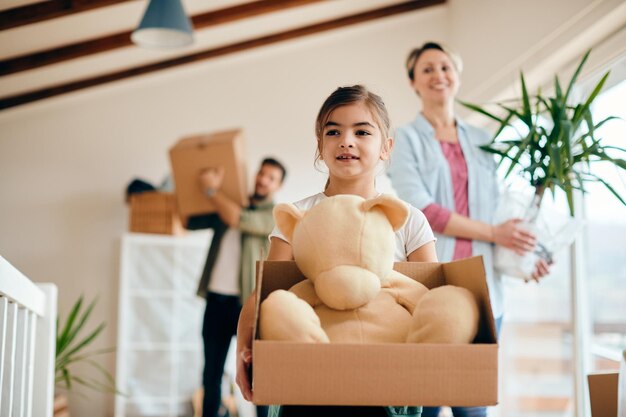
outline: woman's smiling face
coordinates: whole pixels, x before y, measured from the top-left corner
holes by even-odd
[[[414,67],[414,78],[411,84],[413,88],[423,101],[438,103],[454,100],[460,85],[459,75],[450,56],[444,52],[436,49],[428,49],[421,54]]]

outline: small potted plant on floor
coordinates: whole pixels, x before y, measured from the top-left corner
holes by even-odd
[[[84,309],[82,296],[75,302],[64,324],[57,319],[56,351],[55,366],[55,386],[62,391],[68,392],[74,389],[77,384],[100,392],[119,393],[116,389],[114,379],[104,367],[92,358],[96,356],[112,352],[113,348],[88,351],[88,349],[106,326],[104,322],[99,324],[95,329],[87,331],[88,320],[96,303],[95,299]],[[55,398],[54,417],[69,417],[67,394],[57,392]],[[77,375],[69,368],[78,363],[87,364],[99,374],[101,378],[91,378]]]
[[[498,127],[491,143],[480,147],[485,151],[497,155],[500,159],[499,163],[510,162],[504,178],[517,171],[534,187],[534,197],[527,207],[523,216],[532,230],[535,223],[545,191],[549,190],[554,197],[558,188],[566,194],[570,214],[574,216],[574,194],[576,190],[585,193],[585,185],[590,182],[601,182],[622,204],[626,204],[621,194],[602,178],[592,173],[590,168],[592,164],[601,163],[611,164],[622,170],[626,170],[625,149],[604,144],[601,137],[596,136],[598,129],[606,123],[617,118],[612,116],[599,121],[593,121],[591,107],[607,80],[609,73],[604,74],[586,99],[573,102],[572,97],[576,82],[589,55],[589,50],[583,57],[564,90],[556,75],[552,94],[547,95],[539,91],[534,95],[529,95],[523,72],[520,76],[521,86],[521,98],[495,104],[502,111],[503,117],[487,110],[484,106],[462,102],[464,106],[498,122]],[[555,247],[539,237],[537,250],[522,257],[507,249],[498,248],[495,263],[503,273],[528,279],[539,255],[550,262]],[[515,133],[511,139],[501,140],[500,135],[507,128]],[[561,244],[571,244],[572,239],[560,239]]]

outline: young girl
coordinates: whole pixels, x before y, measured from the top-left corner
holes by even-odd
[[[315,129],[318,144],[316,159],[324,161],[329,171],[329,177],[325,191],[294,203],[300,210],[307,210],[325,198],[341,194],[353,194],[368,199],[379,195],[374,185],[379,161],[388,161],[394,141],[389,136],[389,119],[383,100],[361,85],[336,89],[324,102],[317,117]],[[405,226],[396,233],[395,261],[420,261],[437,262],[433,233],[424,215],[417,209],[410,207],[410,216]],[[237,382],[245,398],[252,401],[252,393],[249,373],[252,357],[252,332],[254,316],[255,294],[253,294],[244,305],[239,318],[237,345]],[[421,409],[416,407],[307,407],[282,407],[281,415],[329,415],[334,414],[368,416],[419,415]],[[293,260],[291,244],[276,228],[269,237],[271,242],[268,260]]]

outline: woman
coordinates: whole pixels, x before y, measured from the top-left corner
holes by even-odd
[[[399,197],[423,211],[437,237],[437,255],[440,261],[445,262],[482,254],[485,265],[496,327],[499,333],[503,314],[501,277],[493,270],[493,249],[496,244],[512,249],[521,254],[534,248],[535,236],[520,226],[521,219],[513,219],[497,225],[492,224],[498,199],[498,189],[495,161],[491,155],[481,150],[479,146],[490,142],[491,136],[486,132],[463,122],[454,115],[454,103],[460,84],[459,76],[463,68],[460,59],[440,44],[429,42],[411,52],[407,59],[407,70],[411,86],[422,100],[422,110],[413,122],[398,129],[396,133],[396,143],[388,172]],[[455,416],[486,416],[485,407],[460,408],[452,408]],[[548,265],[543,261],[539,261],[532,278],[538,280],[548,273]],[[423,416],[438,416],[439,408],[424,408]]]

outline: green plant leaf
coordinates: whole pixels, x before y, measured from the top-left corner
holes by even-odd
[[[94,331],[92,331],[89,335],[79,342],[68,351],[65,355],[69,356],[85,347],[95,339],[105,327],[105,323],[101,323]]]
[[[72,380],[81,385],[91,389],[95,391],[109,393],[113,394],[117,394],[118,392],[115,387],[111,387],[96,380],[75,376],[71,376]]]
[[[601,92],[604,85],[607,79],[610,74],[610,71],[607,71],[595,87],[583,105],[575,112],[574,119],[577,119],[577,117],[581,117],[583,113],[588,112],[592,103],[600,92]]]
[[[582,69],[590,54],[591,50],[588,50],[584,55],[574,73],[568,84],[568,87],[564,96],[563,97],[563,104],[567,103],[567,101],[571,92]]]
[[[493,136],[493,140],[495,141],[495,140],[502,132],[506,127],[510,126],[510,121],[514,114],[508,113],[506,117],[501,121],[499,126],[496,132]],[[507,141],[502,141],[505,142],[509,142]]]
[[[520,120],[526,125],[530,127],[532,126],[532,120],[529,121],[521,112],[515,109],[500,103],[498,103],[497,106],[506,111],[508,115],[514,116]]]
[[[63,367],[68,366],[75,362],[80,362],[86,359],[108,353],[111,353],[115,351],[115,348],[106,348],[104,349],[100,349],[93,351],[81,354],[69,355],[65,355],[58,357],[56,362],[56,366],[60,368]]]
[[[560,83],[558,78],[559,77],[555,75],[554,79],[555,95],[556,100],[560,102],[562,101],[563,95]]]
[[[595,181],[600,182],[624,205],[626,205],[626,202],[614,188],[608,183],[600,177],[594,174],[590,173],[587,174],[595,178],[594,182]]]
[[[606,145],[607,146],[602,146],[602,149],[606,151],[608,149],[617,151],[626,152],[626,149],[614,146]]]
[[[108,386],[114,388],[112,389],[116,391],[114,378],[112,376],[103,366],[92,360],[85,360],[85,362],[89,364],[94,368],[98,370],[100,374],[104,377],[106,381]]]
[[[522,118],[527,125],[532,125],[533,114],[530,105],[529,95],[528,94],[524,77],[523,72],[520,72],[521,87],[522,93]]]
[[[483,115],[502,124],[503,120],[499,117],[477,105],[469,103],[470,102],[459,101],[459,103],[466,107]]]
[[[67,348],[69,348],[76,339],[78,335],[84,327],[86,322],[90,317],[97,300],[98,299],[94,299],[89,305],[86,310],[82,314],[78,322],[70,332],[68,335]]]
[[[60,328],[57,320],[57,339],[56,350],[57,354],[61,353],[67,346],[70,342],[69,339],[69,335],[72,329],[73,324],[81,308],[83,301],[83,297],[82,294],[72,308],[65,325],[59,335],[59,330]]]
[[[71,384],[71,378],[68,370],[67,369],[63,369],[62,372],[63,379],[65,382],[66,387],[68,390],[71,389],[72,385]]]

